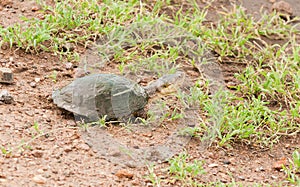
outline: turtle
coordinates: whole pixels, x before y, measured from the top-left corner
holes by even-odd
[[[53,101],[58,107],[74,113],[76,121],[95,122],[104,117],[106,121],[110,121],[115,120],[125,122],[140,116],[143,114],[143,110],[147,103],[151,95],[153,95],[157,90],[174,82],[185,74],[181,71],[176,72],[176,73],[163,76],[155,81],[144,87],[133,81],[122,76],[114,74],[92,74],[76,79],[68,85],[53,92],[52,97]]]

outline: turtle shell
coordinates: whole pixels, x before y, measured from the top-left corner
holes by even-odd
[[[143,109],[148,100],[148,95],[145,90],[139,85],[130,80],[129,80],[124,77],[112,74],[95,74],[87,76],[74,80],[73,82],[59,90],[55,91],[52,96],[54,102],[57,106],[73,113],[77,116],[89,122],[97,121],[98,120],[106,115],[106,120],[116,119],[121,120],[127,119],[135,113]]]

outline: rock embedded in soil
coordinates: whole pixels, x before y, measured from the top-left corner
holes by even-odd
[[[120,178],[125,178],[132,179],[134,175],[126,170],[118,170],[116,174],[115,175]]]
[[[6,83],[11,84],[13,81],[13,74],[11,69],[7,68],[0,68],[0,83]]]
[[[36,86],[36,82],[30,82],[30,86],[33,88],[37,87]]]
[[[34,152],[33,150],[31,154],[35,157],[38,158],[41,158],[43,155],[43,151],[39,150],[34,150]]]
[[[35,175],[32,180],[36,183],[39,184],[45,184],[46,182],[46,178],[41,175]]]
[[[14,99],[13,98],[7,90],[2,90],[0,93],[0,104],[10,104],[12,103]]]
[[[274,3],[272,6],[272,11],[275,11],[279,13],[285,14],[290,16],[293,15],[293,10],[290,4],[285,1],[281,1]]]
[[[281,158],[275,162],[273,163],[272,168],[276,170],[280,170],[284,167],[282,166],[286,166],[288,162],[286,157],[283,157]]]
[[[0,2],[0,6],[4,7],[11,6],[12,6],[12,0],[1,0]]]

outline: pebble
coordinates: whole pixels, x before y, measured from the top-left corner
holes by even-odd
[[[70,51],[74,51],[75,47],[76,46],[72,43],[66,43],[63,47],[65,50]]]
[[[224,160],[223,163],[227,165],[231,164],[231,161],[227,160]]]
[[[34,115],[33,111],[30,110],[25,112],[28,116],[32,117]]]
[[[34,152],[33,150],[31,154],[35,157],[38,158],[41,158],[43,155],[43,151],[39,150],[34,150]]]
[[[131,168],[136,168],[137,166],[137,162],[133,161],[128,161],[124,164],[128,167]]]
[[[149,138],[153,136],[154,135],[150,132],[148,133],[143,133],[142,136],[147,137]]]
[[[73,68],[73,64],[70,62],[69,62],[65,64],[65,68],[68,70]]]
[[[277,160],[277,161],[273,163],[272,168],[276,170],[281,170],[283,166],[287,165],[287,161],[288,162],[286,157],[282,157],[282,158],[279,159],[281,160]]]
[[[79,148],[83,150],[87,151],[91,148],[85,143],[81,143],[83,144],[79,144],[78,147]]]
[[[39,10],[39,7],[38,6],[34,6],[30,9],[34,12]]]
[[[2,90],[0,93],[0,104],[4,103],[5,104],[10,104],[12,103],[14,99],[13,98],[7,90]]]
[[[113,151],[109,153],[110,156],[117,157],[121,156],[121,152],[119,151]]]
[[[7,180],[4,178],[0,178],[0,183],[5,183]]]
[[[33,88],[37,87],[36,86],[36,82],[30,82],[30,86]]]
[[[0,83],[6,83],[11,84],[13,81],[13,74],[11,69],[7,68],[0,68]]]
[[[35,175],[32,180],[36,183],[39,184],[45,184],[46,182],[46,178],[41,175]]]
[[[255,169],[256,172],[262,171],[266,171],[265,170],[262,166]]]
[[[279,177],[272,175],[271,176],[272,179],[277,179]]]
[[[211,163],[213,164],[209,164],[208,167],[211,168],[218,167],[219,165],[215,163]]]
[[[134,175],[126,170],[118,170],[115,175],[120,178],[125,178],[132,179]]]
[[[36,83],[40,82],[41,80],[42,79],[38,77],[34,79]]]
[[[274,11],[274,10],[280,13],[286,14],[289,15],[293,15],[293,10],[290,4],[285,1],[281,1],[274,3],[272,6],[272,11]]]
[[[73,150],[72,146],[66,146],[64,149],[65,153],[66,151],[67,153],[72,151]]]

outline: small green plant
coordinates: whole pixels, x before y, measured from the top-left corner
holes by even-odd
[[[125,67],[125,63],[123,62],[120,64],[119,64],[118,68],[121,74],[125,73],[124,72]]]
[[[185,116],[184,115],[180,110],[181,109],[175,108],[171,113],[170,118],[168,119],[173,120],[181,119]]]
[[[99,125],[101,127],[106,127],[106,123],[107,125],[106,121],[107,115],[104,115],[103,117],[98,120],[97,125]]]
[[[107,127],[106,124],[107,126],[106,118],[107,120],[107,115],[105,115],[101,118],[99,118],[99,120],[94,122],[86,123],[84,122],[80,123],[82,128],[85,130],[83,131],[87,131],[90,126],[96,126],[96,125],[102,128],[103,127]]]
[[[54,70],[50,76],[49,74],[49,78],[52,79],[52,80],[55,84],[57,80],[57,73],[58,75],[57,71]]]
[[[154,166],[152,163],[151,165],[147,165],[148,171],[148,175],[144,177],[151,182],[153,186],[157,187],[161,187],[161,178],[155,174],[154,170]]]
[[[297,150],[295,150],[292,155],[294,167],[296,173],[300,173],[300,152]]]
[[[180,153],[179,155],[169,160],[169,165],[168,169],[169,173],[174,180],[173,182],[178,181],[176,180],[180,181],[184,186],[196,185],[196,181],[193,179],[198,176],[206,173],[203,168],[203,162],[198,160],[194,160],[193,162],[189,162],[188,159],[189,155],[185,153]]]
[[[289,166],[283,166],[283,169],[287,176],[287,180],[292,184],[299,186],[300,184],[300,152],[299,154],[298,150],[295,150],[292,155],[292,160]]]
[[[197,137],[200,137],[199,133],[203,131],[198,127],[185,127],[187,128],[182,128],[184,129],[180,130],[179,134],[183,136]]]
[[[10,156],[12,152],[11,151],[11,150],[6,149],[6,148],[1,146],[1,150],[2,154],[6,156]]]
[[[42,132],[39,128],[39,124],[36,122],[35,121],[33,127],[35,131],[39,134],[43,133]]]

